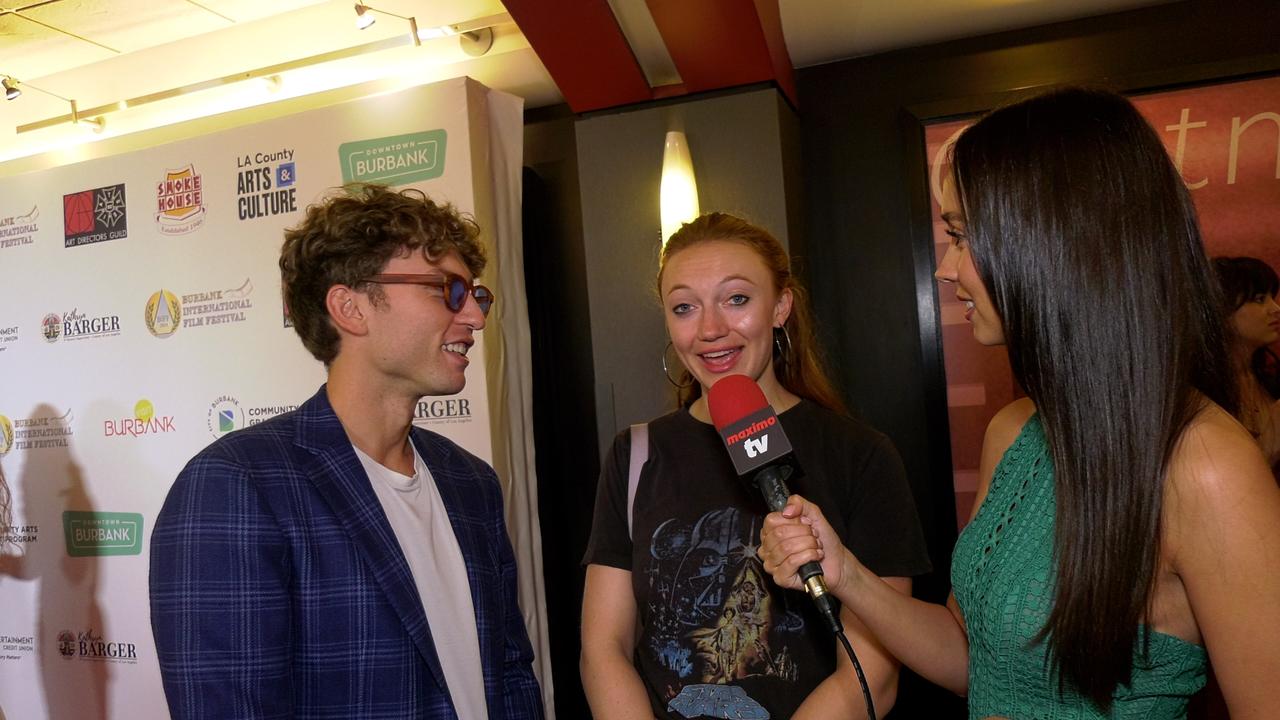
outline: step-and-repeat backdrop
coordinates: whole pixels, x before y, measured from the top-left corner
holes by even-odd
[[[283,311],[277,262],[283,229],[299,221],[308,205],[344,182],[370,181],[417,188],[478,217],[493,255],[504,240],[494,226],[494,195],[519,198],[518,173],[494,173],[491,132],[514,130],[515,168],[519,162],[520,104],[461,79],[320,109],[149,149],[0,180],[0,464],[12,495],[14,524],[0,552],[0,716],[25,720],[44,718],[158,718],[167,715],[149,624],[147,581],[151,525],[176,474],[193,454],[217,438],[295,408],[324,382],[324,368],[303,349]],[[489,403],[484,361],[472,363],[466,389],[457,396],[421,399],[414,422],[447,435],[486,460],[494,456]],[[492,322],[472,354],[496,342]],[[512,177],[516,187],[494,188],[494,177]],[[521,267],[494,263],[495,271],[520,275]],[[484,279],[496,289],[502,285],[490,272]],[[494,119],[495,107],[512,118]]]

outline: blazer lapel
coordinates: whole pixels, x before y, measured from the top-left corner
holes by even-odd
[[[367,475],[328,400],[325,386],[299,409],[300,417],[294,443],[313,454],[307,469],[308,477],[345,529],[402,622],[442,691],[447,692],[447,686],[416,586],[404,555]]]

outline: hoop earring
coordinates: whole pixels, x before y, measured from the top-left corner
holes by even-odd
[[[773,336],[775,351],[778,363],[783,366],[789,365],[792,361],[792,356],[793,348],[789,334],[785,326],[773,327]]]
[[[662,367],[666,378],[670,384],[678,389],[684,389],[692,386],[694,382],[692,376],[686,384],[681,384],[672,379],[669,371],[667,359],[667,353],[673,346],[673,342],[669,341],[665,347],[662,356]]]

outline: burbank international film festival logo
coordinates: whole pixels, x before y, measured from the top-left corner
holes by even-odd
[[[69,409],[60,416],[50,415],[36,416],[11,420],[0,414],[0,457],[10,450],[37,450],[55,448],[66,448],[73,433],[73,412]]]
[[[137,649],[135,643],[125,642],[106,642],[103,636],[91,629],[76,633],[69,630],[62,630],[56,637],[59,654],[66,660],[72,660],[137,664]]]
[[[127,237],[127,221],[125,183],[63,195],[65,247],[69,248]]]
[[[196,328],[233,323],[241,323],[247,319],[247,312],[253,308],[251,296],[254,289],[251,279],[246,277],[239,287],[227,289],[212,289],[181,295],[182,321],[182,328]]]
[[[37,205],[24,215],[0,216],[0,249],[32,244],[38,229],[39,210]]]
[[[134,417],[127,417],[116,420],[109,419],[104,421],[104,437],[110,437],[138,436],[145,435],[166,434],[176,431],[173,415],[157,415],[153,404],[147,398],[142,398],[134,405]]]
[[[143,525],[143,516],[137,513],[78,511],[66,511],[62,513],[67,555],[74,557],[137,555],[141,553]]]
[[[150,333],[154,336],[160,338],[166,338],[172,335],[180,326],[182,315],[182,306],[175,294],[162,288],[149,297],[144,307],[144,321]]]
[[[156,219],[160,233],[167,235],[177,235],[190,233],[202,227],[205,221],[205,210],[203,199],[202,176],[196,172],[193,165],[189,164],[180,170],[166,170],[165,178],[157,184],[157,210]]]
[[[237,157],[237,214],[240,221],[263,218],[297,211],[296,186],[297,172],[293,149],[285,148],[277,151],[246,153]]]
[[[392,185],[400,185],[437,178],[443,175],[447,136],[444,128],[408,134],[343,143],[339,148],[340,162],[344,183],[359,182],[374,182]]]
[[[61,338],[69,341],[73,340],[96,339],[121,335],[120,320],[119,315],[97,315],[91,316],[75,308],[68,312],[62,313],[52,313],[45,315],[41,322],[42,333],[46,341],[52,343],[57,341]]]

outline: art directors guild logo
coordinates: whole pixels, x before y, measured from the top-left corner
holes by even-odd
[[[71,410],[67,410],[62,416],[37,416],[12,420],[0,414],[0,457],[12,450],[35,450],[68,447],[69,439],[73,434]]]
[[[157,183],[157,210],[156,219],[160,233],[168,235],[187,234],[200,228],[205,223],[205,209],[203,199],[202,177],[190,164],[179,170],[167,170],[164,179]]]
[[[135,643],[123,642],[106,642],[101,635],[90,629],[80,632],[62,631],[57,635],[58,652],[66,660],[105,662],[137,664],[137,651]]]
[[[143,522],[143,515],[135,513],[66,511],[62,514],[67,553],[70,557],[137,555],[141,554]]]
[[[124,183],[64,195],[64,231],[65,247],[69,248],[127,237],[127,221],[125,187]]]
[[[136,403],[134,409],[134,417],[115,420],[109,419],[104,421],[104,437],[116,437],[164,434],[176,431],[173,415],[157,415],[151,402],[144,397]]]
[[[275,152],[246,154],[237,158],[237,207],[238,217],[241,221],[262,218],[297,211],[296,189],[296,167],[293,149],[285,148]]]
[[[39,217],[39,211],[38,206],[34,206],[26,215],[0,216],[0,250],[12,247],[32,244],[38,229],[37,221]]]
[[[408,134],[343,143],[339,149],[341,169],[344,183],[359,182],[377,182],[392,185],[400,185],[437,178],[443,175],[447,135],[444,128]]]
[[[65,313],[50,313],[43,317],[41,324],[43,336],[47,342],[55,342],[61,338],[68,340],[96,339],[121,335],[119,315],[107,315],[91,316],[81,312],[77,308]]]

